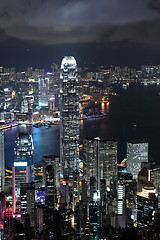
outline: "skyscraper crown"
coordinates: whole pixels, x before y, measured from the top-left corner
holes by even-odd
[[[75,58],[72,56],[65,56],[62,61],[61,64],[61,69],[64,69],[65,67],[69,68],[73,68],[73,69],[77,67],[77,64]]]

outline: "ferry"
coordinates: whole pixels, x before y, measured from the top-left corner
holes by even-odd
[[[19,122],[13,122],[11,123],[0,125],[0,130],[4,130],[9,128],[14,127],[19,125]]]
[[[101,119],[106,117],[106,114],[102,114],[98,115],[93,115],[80,117],[80,120],[96,120]]]
[[[123,89],[127,89],[127,84],[123,83],[125,84],[122,85]]]

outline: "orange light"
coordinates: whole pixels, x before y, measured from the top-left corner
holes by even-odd
[[[20,170],[19,173],[26,173],[26,171]]]

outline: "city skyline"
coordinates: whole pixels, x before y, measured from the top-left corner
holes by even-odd
[[[160,134],[160,58],[160,0],[86,0],[14,0],[1,0],[0,9],[0,138],[0,239],[9,240],[29,240],[33,239],[42,240],[48,239],[53,240],[108,240],[117,239],[158,240],[160,236]]]
[[[146,230],[151,227],[145,239],[149,239],[150,234],[155,236],[159,233],[158,224],[160,220],[160,198],[159,133],[159,122],[160,116],[158,112],[160,101],[160,66],[144,65],[138,70],[126,67],[122,68],[118,66],[107,69],[103,67],[91,71],[89,68],[79,68],[75,58],[71,56],[64,56],[60,67],[53,62],[51,72],[46,73],[44,69],[35,69],[31,67],[22,72],[17,72],[15,68],[0,68],[0,83],[1,87],[0,98],[0,116],[1,124],[0,129],[5,133],[0,135],[1,139],[1,186],[5,181],[4,190],[0,193],[1,207],[0,215],[1,219],[1,233],[4,239],[65,239],[106,239],[111,240],[118,236],[129,236],[128,232],[132,229],[134,237],[141,230],[142,238]],[[13,155],[9,155],[13,149]],[[8,167],[12,165],[12,170]]]

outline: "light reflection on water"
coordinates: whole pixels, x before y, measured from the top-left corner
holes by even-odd
[[[5,134],[5,158],[6,166],[12,167],[13,166],[14,156],[14,148],[16,137],[19,131],[23,132],[27,131],[32,133],[34,148],[34,162],[37,163],[42,161],[42,156],[49,155],[55,155],[59,156],[59,126],[55,125],[50,128],[40,127],[41,128],[36,128],[31,126],[21,125],[22,126],[12,128],[6,131]],[[92,132],[96,132],[94,124],[95,125],[97,121],[89,121],[87,124],[87,121],[81,120],[80,123],[80,131],[82,132],[81,136],[84,137],[83,132],[85,132],[85,128],[89,134],[89,136],[91,135],[92,136],[88,130],[88,125]],[[101,109],[104,113],[106,110],[106,104],[102,105],[102,109]],[[86,137],[88,137],[87,133],[86,132]],[[101,107],[100,103],[98,107]],[[103,123],[101,126],[103,127]]]
[[[122,161],[125,156],[126,158],[126,142],[131,139],[146,139],[149,143],[149,162],[159,162],[160,150],[160,110],[160,86],[149,86],[145,87],[138,84],[131,84],[125,91],[122,89],[117,89],[118,95],[113,97],[108,105],[106,102],[103,110],[106,111],[106,118],[98,120],[85,120],[80,122],[80,144],[82,144],[82,140],[87,137],[95,137],[99,136],[101,138],[113,138],[118,141],[118,162]],[[31,128],[33,136],[34,146],[35,162],[41,162],[43,155],[48,155],[52,154],[59,155],[59,126],[54,126],[51,128],[46,129],[45,127],[37,128]],[[18,132],[18,126],[5,132],[5,146],[6,166],[12,166],[14,158],[14,144],[16,136]],[[100,108],[101,104],[97,102],[96,104],[96,108]]]
[[[42,156],[47,155],[59,155],[59,126],[54,126],[51,128],[46,129],[45,127],[37,128],[31,127],[27,127],[27,131],[33,132],[32,133],[33,140],[34,146],[34,161],[37,162],[41,162],[42,160]],[[14,158],[14,148],[16,136],[20,130],[21,131],[25,131],[24,127],[14,127],[5,132],[5,156],[6,166],[10,168],[13,164]]]

